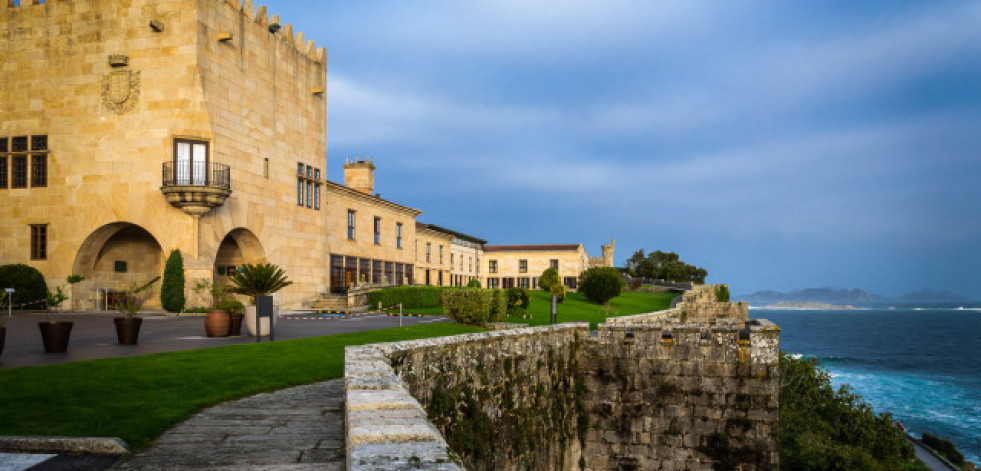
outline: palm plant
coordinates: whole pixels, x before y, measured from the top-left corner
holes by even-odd
[[[246,264],[239,267],[239,271],[229,278],[232,285],[230,292],[248,296],[250,304],[255,305],[255,297],[260,296],[265,296],[276,292],[292,284],[288,279],[283,269],[275,264]]]

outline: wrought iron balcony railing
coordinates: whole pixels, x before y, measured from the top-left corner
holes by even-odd
[[[230,170],[229,165],[211,162],[210,166],[202,162],[185,162],[166,162],[163,165],[162,187],[183,186],[202,186],[230,190]]]

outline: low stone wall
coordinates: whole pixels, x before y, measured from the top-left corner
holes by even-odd
[[[712,301],[690,301],[678,309],[610,319],[591,337],[586,323],[515,329],[416,341],[349,347],[346,352],[348,465],[351,470],[418,469],[527,470],[709,470],[714,469],[779,470],[778,442],[779,328],[765,320],[737,321],[740,305]],[[682,322],[686,308],[695,314]]]

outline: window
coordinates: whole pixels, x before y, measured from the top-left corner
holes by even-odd
[[[304,202],[303,203],[304,197],[304,183],[302,178],[297,178],[297,205],[301,207],[303,206]]]
[[[46,245],[47,237],[46,224],[36,224],[34,225],[30,225],[31,249],[31,260],[46,260]]]
[[[454,256],[456,255],[451,252],[450,258],[450,262],[451,266],[452,266],[454,262]],[[461,268],[462,266],[462,258],[461,260]]]
[[[573,290],[577,288],[577,278],[575,277],[565,277],[564,280],[564,285],[569,289]]]
[[[0,189],[4,189],[8,188],[8,175],[7,156],[0,156]],[[6,142],[4,139],[2,142]]]
[[[320,180],[320,169],[318,168],[314,168],[314,179],[318,181]]]
[[[268,178],[269,176],[269,160],[268,158],[264,158],[263,174],[264,178]]]
[[[14,156],[12,159],[12,175],[11,188],[27,188],[27,160],[26,156]]]
[[[396,247],[400,249],[402,248],[402,223],[397,223],[396,226]]]
[[[427,242],[426,245],[426,260],[427,262],[431,262],[431,243]]]
[[[313,177],[312,168],[310,165],[306,165],[306,176],[309,180],[310,179]]]
[[[527,277],[520,277],[517,279],[518,283],[518,287],[521,288],[528,289],[530,286],[529,282],[530,282],[529,278]]]
[[[374,217],[373,221],[374,223],[373,227],[374,233],[374,245],[380,245],[381,233],[381,217]]]
[[[443,263],[443,247],[441,244],[439,247],[439,264],[442,265]]]
[[[531,285],[532,289],[538,289],[538,282],[539,278],[535,277],[532,277],[531,280]]]
[[[314,209],[319,211],[320,207],[320,189],[321,185],[320,184],[316,184],[314,190]]]
[[[348,239],[353,240],[355,239],[355,210],[347,210],[347,233]]]
[[[487,287],[490,289],[498,289],[499,287],[499,279],[495,277],[491,277],[487,278]]]
[[[550,268],[557,270],[559,269],[559,260],[557,259],[551,259],[550,262]]]
[[[470,272],[474,271],[473,270],[473,259],[472,257],[468,257],[468,267],[467,271]]]
[[[127,273],[128,269],[127,262],[125,261],[114,261],[114,272],[119,273]]]
[[[47,155],[43,154],[33,154],[31,157],[31,187],[47,187]]]
[[[179,185],[206,185],[208,180],[207,170],[208,166],[208,143],[204,141],[197,141],[182,139],[174,139],[174,156],[175,182]]]
[[[490,260],[489,262],[488,273],[497,273],[498,269],[498,264],[497,260]]]
[[[528,262],[526,259],[522,259],[520,260],[519,261],[519,273],[527,273],[528,271]]]
[[[304,172],[304,164],[299,162],[297,164],[297,175],[299,176],[303,176]]]
[[[310,181],[306,181],[306,197],[305,202],[307,208],[312,208],[312,203],[313,183]]]

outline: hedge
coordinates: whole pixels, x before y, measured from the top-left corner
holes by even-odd
[[[381,301],[383,309],[402,303],[404,308],[420,308],[437,307],[441,305],[440,295],[445,289],[441,287],[429,286],[401,286],[397,287],[391,287],[368,293],[367,298],[369,307],[376,308]]]
[[[490,317],[493,306],[494,291],[476,288],[463,288],[465,289],[448,290],[443,293],[443,310],[446,315],[460,323],[474,325],[483,325]]]
[[[16,307],[21,304],[32,303],[26,306],[22,306],[21,309],[36,310],[41,310],[45,308],[45,301],[49,293],[44,277],[38,270],[30,266],[21,264],[0,265],[0,288],[15,288],[12,299],[12,305]]]
[[[161,302],[164,309],[170,312],[179,312],[183,311],[186,301],[184,293],[185,285],[185,279],[183,267],[183,260],[179,250],[174,249],[170,254],[166,262],[163,277],[160,295]]]
[[[488,290],[491,292],[492,302],[491,311],[489,317],[488,322],[503,322],[507,316],[507,294],[502,290],[498,289]]]

